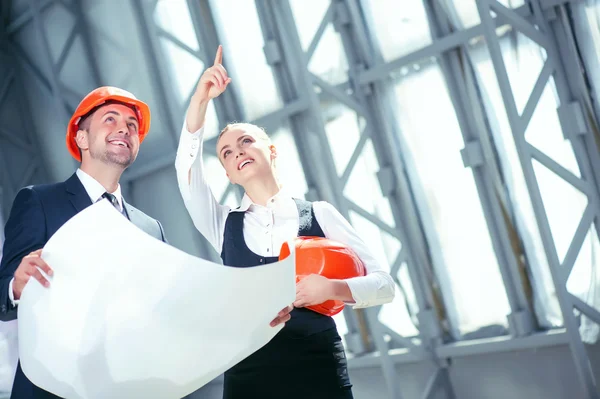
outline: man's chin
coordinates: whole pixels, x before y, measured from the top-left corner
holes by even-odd
[[[135,159],[132,155],[127,155],[107,154],[106,160],[107,158],[108,163],[121,166],[121,167],[125,168],[129,167],[134,161]]]

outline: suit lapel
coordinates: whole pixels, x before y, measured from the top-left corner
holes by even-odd
[[[79,179],[75,173],[69,179],[65,181],[66,191],[70,194],[69,199],[72,204],[78,213],[92,204],[89,196],[84,187]]]
[[[146,222],[145,218],[143,218],[135,208],[123,200],[123,205],[126,212],[126,217],[135,225],[139,228],[145,231],[146,231],[145,226],[145,222]]]

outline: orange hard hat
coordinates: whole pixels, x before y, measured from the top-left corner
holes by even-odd
[[[81,101],[70,120],[67,128],[66,139],[66,145],[71,155],[77,160],[81,162],[80,152],[75,140],[76,134],[79,129],[79,123],[81,119],[95,109],[108,101],[114,101],[119,102],[134,108],[136,112],[139,124],[138,132],[140,143],[143,141],[150,128],[150,121],[151,117],[150,110],[147,104],[137,99],[132,93],[116,87],[104,86],[95,89],[91,92]]]
[[[311,274],[317,274],[325,277],[329,279],[346,279],[354,277],[363,276],[366,274],[364,264],[351,248],[341,243],[326,238],[318,237],[305,236],[303,237],[297,237],[295,241],[296,259],[296,281],[300,281],[303,278]],[[311,306],[307,306],[307,308],[330,317],[340,312],[344,307],[344,302],[337,300],[328,300],[321,304]],[[283,245],[279,258],[280,261],[286,258],[290,253],[288,245]]]

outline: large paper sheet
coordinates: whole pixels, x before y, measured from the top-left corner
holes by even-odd
[[[295,300],[295,273],[294,256],[273,264],[249,268],[231,268],[194,257],[149,236],[128,221],[106,201],[101,201],[78,214],[57,231],[44,247],[42,257],[55,270],[49,289],[32,279],[24,289],[19,307],[19,350],[23,371],[33,383],[64,398],[180,398],[196,390],[269,342],[282,327],[271,328],[269,324],[279,311]]]

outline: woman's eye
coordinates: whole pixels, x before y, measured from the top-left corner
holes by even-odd
[[[231,152],[232,151],[228,150],[224,153],[224,158],[226,158]]]
[[[246,137],[243,141],[243,143],[250,143],[252,142],[251,139],[247,138]]]

